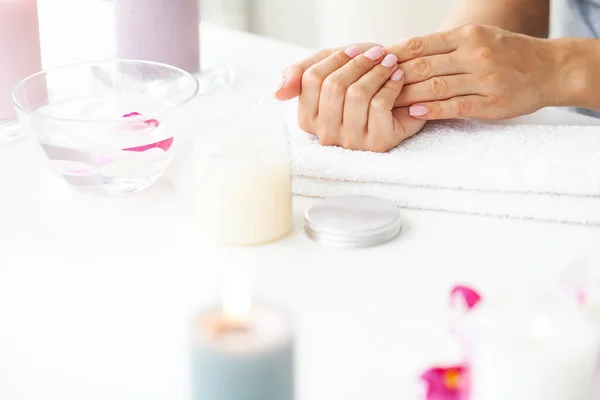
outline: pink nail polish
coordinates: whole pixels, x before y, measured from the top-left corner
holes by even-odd
[[[409,109],[409,115],[417,117],[419,117],[427,115],[428,111],[428,110],[425,106],[415,105],[416,106],[411,106]]]
[[[389,54],[382,60],[381,65],[385,67],[390,68],[394,67],[398,62],[398,58],[394,55],[393,54]]]
[[[362,52],[361,48],[357,46],[353,46],[345,50],[345,54],[350,58],[354,58],[361,54]]]
[[[393,81],[399,81],[403,78],[404,74],[404,71],[400,69],[398,69],[392,74],[391,79]]]
[[[283,78],[278,85],[276,89],[276,92],[280,91],[285,85],[287,82],[287,78]]]
[[[384,55],[384,49],[381,47],[377,46],[372,48],[365,53],[365,57],[373,61],[376,61]]]

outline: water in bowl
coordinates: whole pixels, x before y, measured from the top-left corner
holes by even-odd
[[[167,124],[152,117],[159,110],[164,109],[168,104],[137,97],[109,96],[111,97],[80,97],[50,104],[38,110],[36,114],[51,118],[36,118],[32,128],[53,168],[73,186],[81,190],[98,193],[113,193],[137,191],[152,185],[162,174],[172,159],[172,148],[174,137]]]

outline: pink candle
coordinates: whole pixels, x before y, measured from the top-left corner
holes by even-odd
[[[117,54],[119,58],[144,60],[164,63],[181,68],[192,73],[199,72],[199,23],[198,0],[116,0],[116,20]]]
[[[12,105],[12,91],[16,84],[26,77],[41,70],[41,59],[37,4],[37,0],[0,0],[0,123],[15,118],[15,111]]]

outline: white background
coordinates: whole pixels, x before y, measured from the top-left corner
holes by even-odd
[[[212,22],[219,22],[226,26],[236,28],[245,28],[250,31],[309,48],[319,48],[342,45],[359,41],[373,41],[388,45],[400,39],[435,31],[440,27],[451,9],[458,0],[201,0],[203,7],[203,18]],[[563,0],[552,0],[553,10],[565,5]],[[555,11],[553,21],[559,16]]]

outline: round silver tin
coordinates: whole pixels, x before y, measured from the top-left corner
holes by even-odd
[[[308,236],[315,241],[342,247],[370,247],[380,245],[396,237],[400,232],[402,228],[398,206],[392,202],[371,196],[336,196],[321,200],[307,210],[305,216],[305,230]]]

